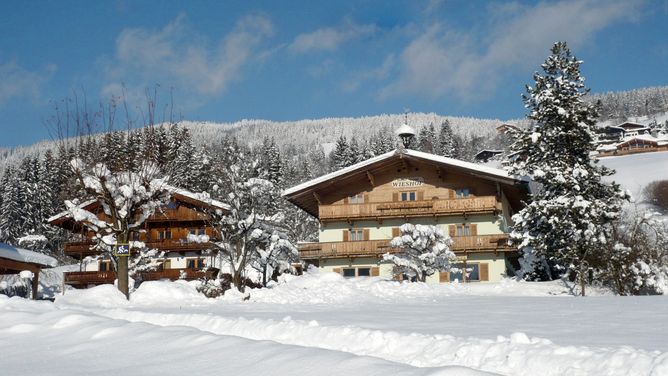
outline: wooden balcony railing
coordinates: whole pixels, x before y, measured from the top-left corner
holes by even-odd
[[[480,196],[482,197],[414,201],[382,202],[357,204],[321,205],[319,209],[319,217],[321,221],[329,221],[359,219],[392,218],[401,218],[407,216],[432,216],[436,215],[443,216],[481,213],[499,211],[501,207],[495,196]]]
[[[113,283],[116,278],[116,273],[113,271],[107,271],[103,272],[99,271],[84,271],[82,272],[64,272],[64,281],[66,284],[75,285],[103,284]]]
[[[151,249],[166,250],[179,252],[188,251],[198,251],[212,248],[212,242],[199,243],[193,242],[188,242],[184,240],[163,240],[161,241],[149,241],[145,242],[147,248]],[[64,245],[64,250],[65,254],[74,257],[85,257],[100,254],[99,250],[93,250],[89,249],[95,244],[91,241],[82,241],[80,242],[69,242]]]
[[[369,241],[331,242],[313,243],[303,243],[298,245],[301,258],[306,260],[310,259],[325,258],[352,257],[360,257],[365,256],[374,257],[388,252],[392,253],[400,250],[389,246],[390,240],[371,240]],[[508,235],[504,234],[498,234],[496,235],[486,235],[454,237],[451,250],[455,252],[499,250],[507,250],[511,248],[508,244]]]
[[[204,278],[212,279],[216,277],[219,270],[214,268],[210,268],[206,270],[182,269],[166,269],[157,271],[141,272],[140,276],[143,281],[150,281],[164,279],[176,280],[181,279],[188,280],[192,280]],[[84,286],[94,284],[112,284],[116,278],[116,272],[112,271],[101,272],[99,271],[85,271],[81,272],[64,272],[64,281],[66,284]]]
[[[216,277],[219,270],[214,268],[210,268],[206,270],[182,269],[165,269],[157,271],[142,272],[140,274],[143,281],[150,281],[163,279],[178,280],[178,279],[191,280],[199,279],[203,278],[212,279]]]

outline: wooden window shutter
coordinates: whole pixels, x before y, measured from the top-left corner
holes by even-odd
[[[379,267],[372,267],[371,270],[371,276],[373,277],[375,277],[379,276]]]
[[[392,228],[392,236],[393,238],[401,236],[401,233],[400,228],[396,227]]]
[[[424,200],[424,191],[417,191],[417,200],[420,201]]]
[[[470,224],[470,235],[473,236],[477,236],[477,224]]]
[[[399,193],[397,192],[393,192],[392,195],[392,201],[397,202],[395,201],[399,201]]]
[[[363,229],[363,239],[366,240],[370,240],[370,230],[368,229]]]
[[[349,237],[350,233],[349,235],[349,230],[343,230],[343,241],[345,242],[349,241],[350,235]]]
[[[369,194],[364,194],[363,197],[363,201],[364,203],[368,203],[369,201]]]
[[[480,277],[480,281],[489,281],[489,267],[488,263],[480,263],[479,266]]]
[[[455,197],[455,191],[454,189],[450,189],[449,192],[449,197],[450,199],[454,199]]]
[[[445,271],[441,271],[440,273],[439,271],[439,282],[441,283],[445,283],[450,281],[449,278],[449,272]]]
[[[450,237],[455,237],[456,235],[456,225],[449,225],[449,233]]]
[[[333,272],[340,274],[342,273],[342,268],[333,268]]]
[[[343,201],[344,204],[349,204],[349,197],[345,197]]]

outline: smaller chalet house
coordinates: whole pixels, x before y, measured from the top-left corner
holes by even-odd
[[[652,135],[649,127],[641,124],[629,122],[627,122],[614,126],[609,126],[599,129],[599,140],[597,148],[597,156],[601,157],[639,153],[661,151],[668,151],[668,137],[664,135]]]
[[[375,276],[394,277],[393,265],[382,260],[383,253],[400,251],[389,247],[390,240],[400,234],[399,227],[405,223],[438,225],[452,237],[454,243],[451,248],[458,258],[458,266],[470,269],[470,274],[441,272],[429,277],[428,283],[449,282],[499,281],[503,276],[513,275],[517,267],[517,252],[508,243],[508,231],[512,214],[519,210],[528,192],[528,183],[510,176],[502,170],[408,149],[397,149],[288,189],[282,194],[286,199],[318,219],[320,223],[319,242],[299,244],[298,249],[303,260],[324,270],[340,273],[344,276]]]
[[[215,263],[216,257],[206,251],[212,247],[210,241],[219,240],[221,236],[209,224],[209,217],[204,212],[205,207],[229,211],[229,206],[216,200],[201,200],[196,194],[180,189],[173,189],[170,203],[157,211],[145,221],[144,227],[133,241],[144,242],[148,248],[166,252],[160,260],[161,264],[158,270],[139,273],[135,278],[143,281],[165,279],[184,279],[188,280],[215,276],[218,272]],[[113,283],[116,278],[110,259],[104,258],[94,261],[88,261],[87,256],[97,256],[101,253],[94,249],[93,234],[78,223],[65,211],[49,219],[50,224],[66,229],[78,235],[80,240],[64,244],[65,254],[80,260],[80,272],[64,272],[64,283],[76,287],[86,287],[90,285]],[[103,218],[105,214],[97,201],[81,204],[87,210],[98,213],[98,218]]]
[[[41,269],[53,267],[57,266],[57,260],[49,256],[36,252],[14,247],[5,243],[0,243],[0,277],[6,275],[17,275],[25,271],[30,271],[33,276],[31,280],[31,295],[32,299],[37,299],[38,295],[39,277]]]

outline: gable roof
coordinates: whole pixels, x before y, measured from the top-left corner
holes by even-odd
[[[0,258],[2,258],[25,263],[38,265],[42,267],[53,267],[57,266],[57,260],[50,256],[41,253],[15,247],[5,243],[0,243]]]
[[[183,189],[167,185],[165,188],[170,191],[172,197],[178,201],[184,202],[195,206],[212,208],[227,211],[231,210],[230,206],[220,201],[212,199],[201,193],[196,193]],[[47,222],[53,225],[58,225],[71,218],[70,212],[65,210],[47,219]],[[82,203],[77,207],[88,210],[92,209],[99,204],[95,198]]]
[[[342,179],[366,173],[373,169],[385,166],[403,159],[420,161],[451,169],[485,179],[494,181],[508,186],[527,185],[528,179],[510,176],[505,170],[498,169],[456,159],[408,149],[396,149],[391,151],[311,180],[285,190],[282,195],[291,202],[314,216],[318,216],[317,204],[314,197],[309,197],[319,189],[331,184],[338,179]],[[297,200],[301,196],[307,200]],[[309,201],[308,203],[301,201]]]

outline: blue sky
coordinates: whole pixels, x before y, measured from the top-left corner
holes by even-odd
[[[398,113],[406,109],[450,115],[510,119],[525,115],[520,96],[554,41],[566,40],[579,58],[585,61],[582,69],[593,92],[622,90],[650,86],[668,85],[668,0],[592,0],[539,2],[429,1],[119,1],[58,1],[34,2],[5,1],[0,4],[0,146],[16,146],[50,138],[44,123],[54,113],[53,102],[84,92],[89,103],[105,102],[112,96],[123,93],[131,109],[144,103],[145,91],[159,85],[158,100],[163,106],[173,92],[176,115],[191,120],[229,121],[254,118],[277,120]]]

